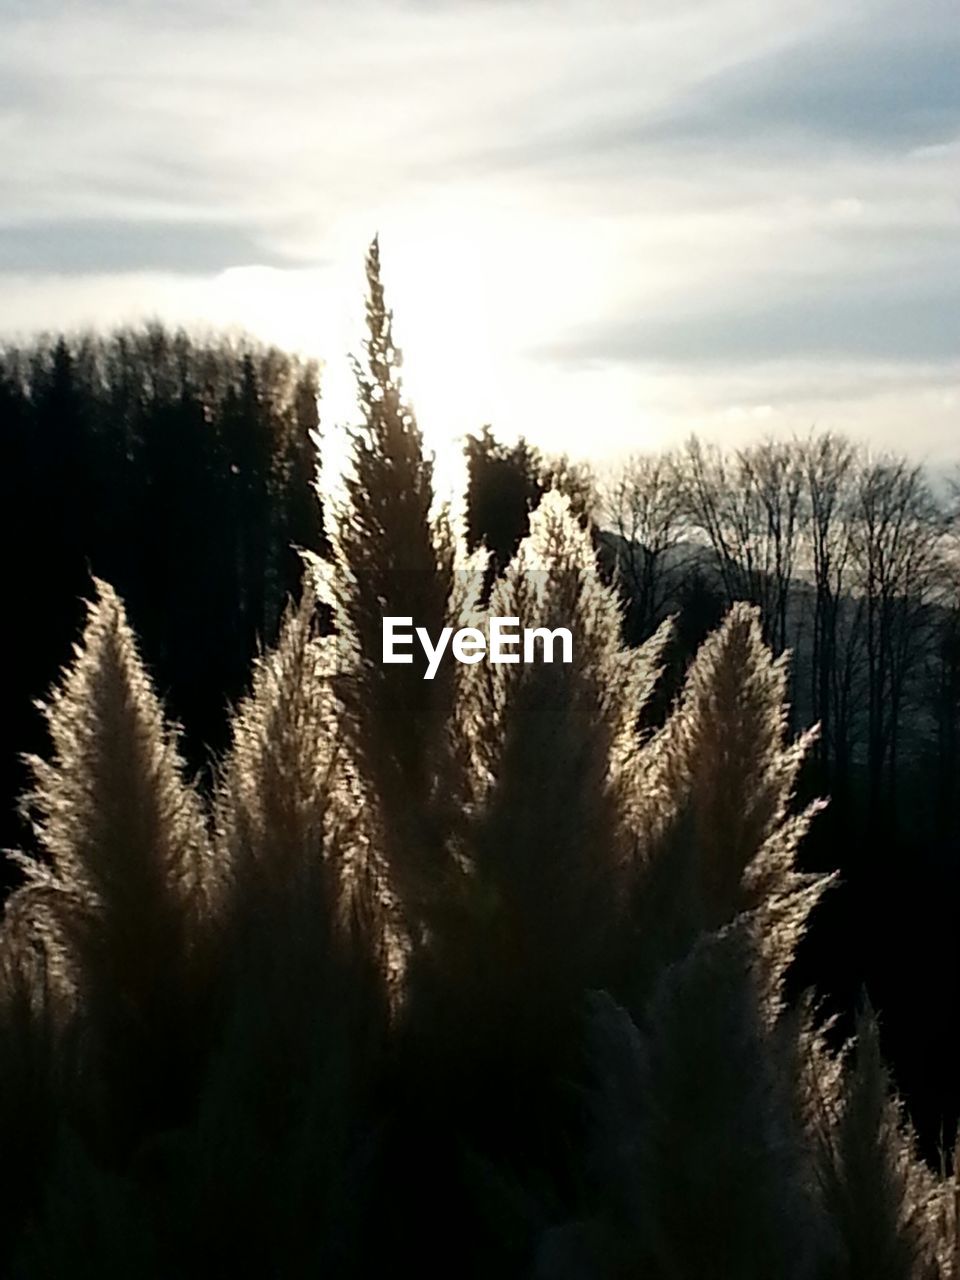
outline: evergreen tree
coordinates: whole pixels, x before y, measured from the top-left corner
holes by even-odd
[[[511,448],[502,445],[493,436],[488,425],[479,436],[468,435],[464,447],[467,471],[465,536],[468,550],[472,552],[482,545],[489,553],[482,598],[486,601],[498,575],[502,574],[529,531],[530,512],[537,506],[544,491],[539,478],[541,463],[538,453],[522,438]]]

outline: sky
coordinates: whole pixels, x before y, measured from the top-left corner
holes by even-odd
[[[960,5],[957,0],[399,0],[173,0],[0,0],[0,336],[158,318],[197,329],[240,328],[324,360],[322,420],[330,433],[356,416],[347,356],[362,340],[363,256],[378,232],[408,389],[441,467],[465,432],[491,422],[495,433],[608,464],[627,453],[673,445],[692,433],[726,444],[826,427],[939,466],[960,459]]]

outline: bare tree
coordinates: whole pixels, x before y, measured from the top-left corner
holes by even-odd
[[[793,442],[766,441],[737,453],[738,471],[744,482],[743,501],[752,507],[756,516],[759,570],[763,576],[768,613],[767,629],[771,644],[777,652],[788,644],[788,606],[796,565],[799,539],[804,513],[802,504],[803,478],[798,449]]]
[[[727,601],[747,600],[760,606],[766,638],[775,650],[783,650],[788,640],[788,602],[798,549],[802,511],[802,474],[796,449],[791,443],[769,441],[728,455],[716,448],[705,447],[694,436],[687,444],[679,460],[680,485],[689,524],[711,546]]]
[[[807,511],[804,526],[805,554],[813,581],[812,652],[810,666],[810,694],[812,718],[820,723],[821,731],[817,749],[820,759],[844,777],[849,758],[852,657],[851,646],[842,642],[850,639],[849,614],[842,616],[851,571],[850,525],[849,520],[857,454],[847,440],[829,432],[801,442],[798,449]]]
[[[618,537],[617,564],[628,598],[628,634],[632,640],[650,636],[665,616],[676,588],[676,552],[683,535],[684,506],[673,458],[670,454],[639,454],[630,458],[613,483],[606,488],[602,496],[604,520]]]
[[[889,785],[889,799],[894,802],[897,765],[906,703],[913,678],[930,642],[930,612],[936,589],[944,521],[920,466],[910,466],[904,459],[886,458],[866,463],[857,477],[851,523],[851,547],[856,576],[855,589],[862,607],[866,668],[866,712],[868,781],[871,810],[877,813],[886,781]]]
[[[940,604],[932,655],[931,699],[936,738],[937,803],[939,824],[943,832],[957,831],[959,821],[954,798],[960,788],[960,466],[950,486],[945,512],[946,519],[942,546],[940,584]]]

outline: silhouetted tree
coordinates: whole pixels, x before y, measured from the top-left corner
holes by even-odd
[[[467,436],[464,449],[467,467],[466,513],[466,538],[468,550],[472,552],[480,545],[486,546],[490,557],[484,582],[484,598],[488,597],[494,582],[516,553],[521,541],[529,532],[530,511],[538,504],[543,492],[540,477],[541,464],[537,452],[522,438],[511,448],[496,441],[487,425],[479,436]]]
[[[194,766],[206,766],[209,749],[224,746],[228,703],[240,696],[257,644],[272,640],[287,596],[299,590],[299,559],[293,545],[323,551],[322,521],[312,488],[316,470],[317,368],[248,341],[202,340],[153,325],[104,338],[38,339],[29,346],[0,349],[0,535],[8,549],[5,594],[20,623],[9,634],[16,679],[3,682],[1,695],[0,784],[5,801],[0,841],[9,845],[23,835],[13,819],[13,801],[25,778],[16,753],[43,745],[31,708],[69,654],[91,570],[109,579],[123,594],[157,680],[186,729],[185,749]]]

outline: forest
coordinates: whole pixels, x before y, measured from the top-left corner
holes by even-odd
[[[0,518],[9,552],[0,764],[6,900],[0,948],[0,1275],[15,1277],[369,1276],[404,1269],[436,1276],[694,1280],[960,1280],[960,1179],[954,1157],[960,1077],[953,1033],[960,986],[954,928],[960,896],[960,530],[950,481],[827,432],[722,450],[694,438],[671,452],[639,453],[606,474],[483,429],[466,439],[463,509],[439,501],[416,416],[405,397],[376,241],[367,256],[367,337],[356,367],[359,419],[341,488],[317,469],[322,375],[315,365],[256,343],[176,334],[158,325],[105,337],[49,337],[0,349]],[[382,665],[384,616],[409,616],[432,635],[502,616],[573,631],[573,662],[507,666]]]

